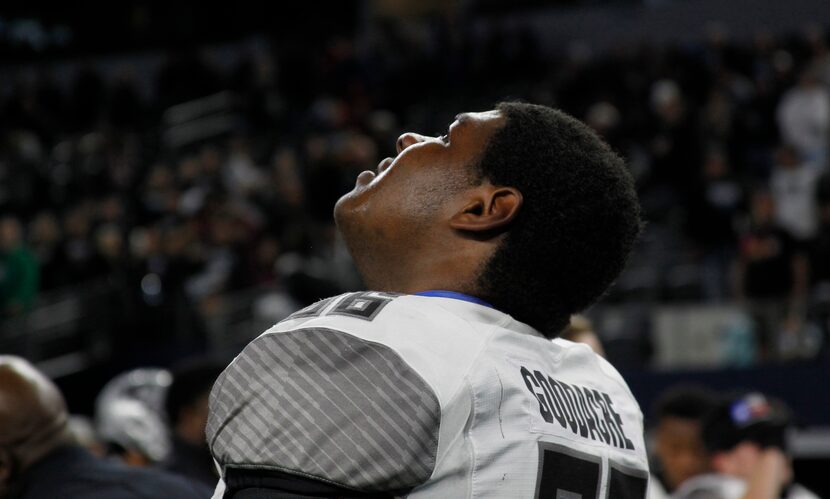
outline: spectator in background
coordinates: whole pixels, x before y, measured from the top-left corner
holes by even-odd
[[[770,180],[770,186],[775,208],[775,219],[778,225],[785,230],[801,245],[806,245],[816,234],[818,222],[815,200],[816,184],[821,172],[816,167],[806,164],[799,156],[799,152],[791,145],[781,145],[776,152],[775,165]]]
[[[37,215],[28,226],[28,240],[40,268],[40,289],[44,291],[53,289],[63,284],[63,277],[65,265],[65,256],[61,246],[62,234],[56,217],[52,213],[44,212]]]
[[[830,87],[830,47],[827,42],[827,38],[819,26],[814,26],[808,29],[807,36],[812,52],[812,63],[816,76],[823,85]]]
[[[781,135],[785,142],[793,145],[804,160],[819,164],[823,166],[827,159],[828,137],[830,137],[830,93],[818,80],[815,68],[808,68],[801,73],[797,85],[785,93],[777,109],[777,119]]]
[[[0,356],[0,499],[38,499],[59,497],[63,499],[144,499],[149,498],[205,499],[211,491],[164,472],[133,468],[95,457],[74,441],[68,425],[69,417],[64,399],[54,384],[24,359],[11,356]]]
[[[819,499],[816,495],[798,484],[794,484],[791,463],[786,451],[785,432],[791,421],[788,409],[780,402],[769,399],[757,392],[742,396],[730,398],[719,403],[704,420],[702,434],[713,473],[698,476],[685,482],[673,496],[678,499]]]
[[[335,279],[337,287],[316,276],[345,269],[328,237],[331,206],[357,172],[377,163],[373,157],[395,154],[388,147],[403,127],[437,129],[443,101],[477,107],[506,95],[560,106],[585,120],[627,158],[651,222],[637,254],[658,277],[641,279],[631,297],[678,298],[659,276],[703,265],[702,279],[686,279],[695,298],[702,280],[704,298],[716,302],[728,297],[723,281],[738,249],[730,219],[745,216],[746,203],[734,201],[737,189],[768,180],[777,143],[793,141],[799,151],[819,150],[827,137],[826,91],[811,81],[812,69],[825,86],[830,82],[830,58],[824,26],[810,32],[808,41],[776,31],[760,32],[750,44],[737,39],[688,40],[680,44],[653,43],[592,51],[588,45],[536,46],[531,31],[497,30],[489,33],[464,28],[458,20],[430,19],[426,31],[411,30],[407,23],[391,20],[361,43],[343,35],[322,36],[319,43],[249,49],[225,47],[217,60],[209,47],[190,46],[159,68],[113,52],[113,64],[41,62],[8,68],[8,84],[0,89],[0,212],[20,214],[41,267],[41,291],[67,287],[86,304],[96,329],[131,366],[170,362],[205,345],[203,324],[221,324],[230,293],[274,280],[267,264],[275,255],[302,256],[293,278],[282,283],[302,303],[357,287],[353,280]],[[185,142],[165,140],[171,129],[165,108],[220,91],[233,94],[218,114],[185,126],[211,129],[220,116],[237,124]],[[144,256],[128,255],[131,273],[101,260],[119,261],[112,231],[100,226],[118,227],[128,248],[148,234],[148,250]],[[104,276],[119,291],[104,305],[84,291]],[[690,216],[692,247],[675,236],[675,225],[684,213]],[[413,91],[426,73],[431,85]],[[493,65],[509,69],[492,79]],[[248,268],[254,252],[262,265]],[[710,171],[701,183],[700,166]]]
[[[703,267],[703,291],[706,299],[715,302],[724,300],[727,296],[729,285],[728,279],[735,259],[736,223],[744,204],[744,193],[740,182],[734,177],[725,154],[719,151],[710,151],[703,164],[702,179],[692,196],[687,212],[686,228],[689,235],[696,244],[701,255]]]
[[[658,399],[655,410],[656,424],[654,431],[654,453],[656,461],[649,488],[649,499],[659,499],[667,497],[667,492],[673,492],[688,480],[709,470],[704,444],[701,437],[701,428],[703,419],[714,406],[715,396],[705,389],[694,386],[677,386],[668,390]]]
[[[107,447],[107,454],[131,466],[145,467],[161,463],[168,455],[170,451],[169,435],[163,417],[163,403],[164,395],[171,381],[170,373],[165,369],[141,368],[125,372],[112,379],[103,387],[96,400],[95,421],[98,434]]]
[[[214,487],[218,479],[218,475],[206,441],[205,429],[208,415],[208,398],[214,382],[224,368],[224,364],[205,360],[184,363],[172,370],[172,380],[165,397],[165,408],[171,432],[171,452],[161,465],[165,470],[186,476],[193,480],[201,482],[210,487]]]
[[[66,257],[66,283],[73,283],[83,282],[100,277],[99,270],[95,261],[95,249],[91,238],[92,221],[90,215],[90,209],[88,203],[84,203],[71,208],[64,217],[63,222],[64,244],[62,250]]]
[[[752,195],[749,226],[741,236],[739,251],[738,292],[740,298],[745,300],[748,312],[753,318],[761,360],[780,360],[787,354],[782,348],[786,341],[786,334],[796,335],[803,318],[803,309],[806,290],[807,260],[798,250],[791,236],[776,223],[774,218],[775,208],[773,198],[769,192],[760,189]]]
[[[811,245],[809,253],[810,269],[811,302],[824,328],[825,342],[830,334],[830,169],[821,176],[818,182],[816,194],[819,220],[817,236]]]
[[[265,176],[261,168],[254,163],[248,142],[243,137],[238,137],[231,140],[230,146],[230,150],[223,173],[223,179],[224,185],[228,192],[232,195],[240,197],[245,197],[263,188],[265,184]]]
[[[35,256],[25,244],[23,239],[21,224],[15,217],[3,217],[0,221],[0,318],[18,316],[29,310],[32,306],[36,297],[38,286],[38,265]]]
[[[597,354],[604,358],[605,352],[600,340],[594,329],[592,322],[586,317],[580,314],[572,315],[568,325],[558,337],[573,342],[586,344]]]
[[[651,161],[650,181],[655,188],[667,188],[673,204],[687,201],[699,168],[701,153],[701,145],[693,117],[680,86],[674,80],[659,80],[652,86],[650,98],[655,119],[650,144]]]

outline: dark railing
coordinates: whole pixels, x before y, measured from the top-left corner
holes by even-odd
[[[9,353],[21,355],[36,363],[40,369],[52,378],[57,378],[83,371],[106,360],[110,354],[112,346],[108,332],[100,321],[98,306],[105,296],[106,288],[102,282],[91,282],[80,286],[75,286],[43,294],[38,298],[36,306],[28,313],[5,319],[0,324],[0,353]]]

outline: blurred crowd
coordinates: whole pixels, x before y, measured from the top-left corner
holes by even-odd
[[[151,497],[210,498],[217,479],[205,438],[209,391],[223,366],[204,359],[193,360],[172,370],[142,368],[125,372],[111,380],[98,395],[94,419],[69,413],[65,398],[53,382],[24,358],[0,354],[0,497],[7,499],[36,499],[50,497],[97,499],[126,499]]]
[[[124,372],[109,381],[97,396],[94,418],[69,414],[64,397],[50,379],[21,357],[0,355],[0,497],[18,499],[52,497],[57,492],[66,499],[162,497],[209,498],[218,479],[205,436],[210,388],[224,366],[204,357],[181,362],[171,369],[141,368]],[[712,499],[765,498],[818,499],[815,494],[799,483],[790,443],[795,420],[789,408],[780,401],[757,392],[717,393],[699,386],[677,385],[664,392],[647,418],[652,475],[649,480],[649,499]],[[585,323],[575,324],[575,332],[585,334]],[[810,476],[814,482],[824,477]]]
[[[651,423],[652,465],[649,499],[699,499],[755,498],[819,499],[817,495],[800,484],[794,470],[787,435],[793,424],[793,415],[787,406],[780,401],[757,392],[719,393],[695,385],[677,385],[665,391],[655,406]]]
[[[103,287],[105,299],[97,309],[122,352],[141,356],[175,339],[179,353],[204,349],[204,319],[226,293],[260,287],[276,290],[293,306],[361,286],[330,219],[334,201],[351,187],[357,173],[394,154],[395,138],[405,129],[441,135],[456,112],[487,109],[500,99],[517,98],[558,107],[586,121],[627,159],[638,185],[649,226],[628,272],[608,299],[690,300],[717,303],[738,301],[752,317],[761,360],[780,360],[816,354],[803,346],[805,331],[826,328],[830,297],[830,188],[828,141],[830,137],[830,47],[826,30],[815,28],[783,37],[761,32],[753,40],[732,40],[720,31],[699,42],[679,45],[622,45],[600,53],[578,42],[561,48],[541,46],[532,32],[521,28],[480,30],[447,17],[417,24],[383,22],[359,37],[338,36],[304,44],[274,43],[264,50],[234,54],[234,63],[221,65],[194,49],[173,50],[153,75],[138,75],[128,67],[105,70],[80,60],[60,75],[48,65],[7,72],[0,94],[0,315],[6,319],[23,316],[45,295],[56,290]],[[670,278],[676,268],[698,269],[681,292]],[[637,279],[648,266],[650,279]]]

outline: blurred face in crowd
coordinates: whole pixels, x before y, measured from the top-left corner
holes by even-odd
[[[712,457],[712,467],[716,472],[748,480],[752,477],[753,473],[760,467],[764,451],[759,445],[753,442],[744,441],[740,443],[730,450],[716,452]],[[783,472],[784,483],[790,482],[792,476],[792,469],[785,461]]]
[[[671,416],[667,416],[661,419],[656,431],[656,446],[655,450],[662,467],[664,478],[669,489],[674,490],[685,481],[708,470],[708,461],[704,446],[701,440],[699,423],[694,420]]]
[[[704,164],[704,175],[706,179],[715,180],[722,178],[728,173],[728,166],[725,157],[720,154],[711,154],[706,158],[706,162]]]
[[[753,221],[757,224],[763,225],[771,222],[774,214],[774,202],[770,193],[761,191],[762,192],[757,192],[752,196],[751,211]]]
[[[8,251],[13,249],[18,246],[22,238],[20,224],[16,219],[9,217],[0,219],[0,251]]]
[[[34,244],[52,245],[57,243],[61,237],[60,229],[54,215],[47,213],[42,213],[36,217],[30,225],[31,239]]]
[[[369,288],[388,289],[384,284],[388,274],[384,275],[384,268],[394,274],[394,266],[379,264],[392,261],[399,267],[401,261],[413,262],[410,256],[420,253],[427,247],[437,244],[453,231],[448,221],[468,203],[467,189],[473,188],[474,173],[473,168],[493,133],[502,125],[504,119],[497,110],[483,113],[468,113],[460,115],[450,126],[446,135],[439,137],[424,136],[416,133],[404,133],[397,141],[397,157],[384,159],[375,171],[364,171],[358,176],[354,189],[339,200],[335,208],[335,219]]]

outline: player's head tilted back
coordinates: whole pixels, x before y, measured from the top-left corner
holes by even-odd
[[[621,271],[641,227],[640,210],[632,180],[621,158],[585,125],[562,112],[542,106],[519,103],[501,103],[493,112],[460,114],[444,137],[427,137],[412,133],[402,134],[397,143],[398,156],[381,161],[377,172],[363,172],[358,179],[354,190],[340,198],[334,216],[369,289],[410,293],[433,289],[457,291],[485,299],[499,309],[553,337],[565,326],[571,314],[582,310],[600,297]]]

